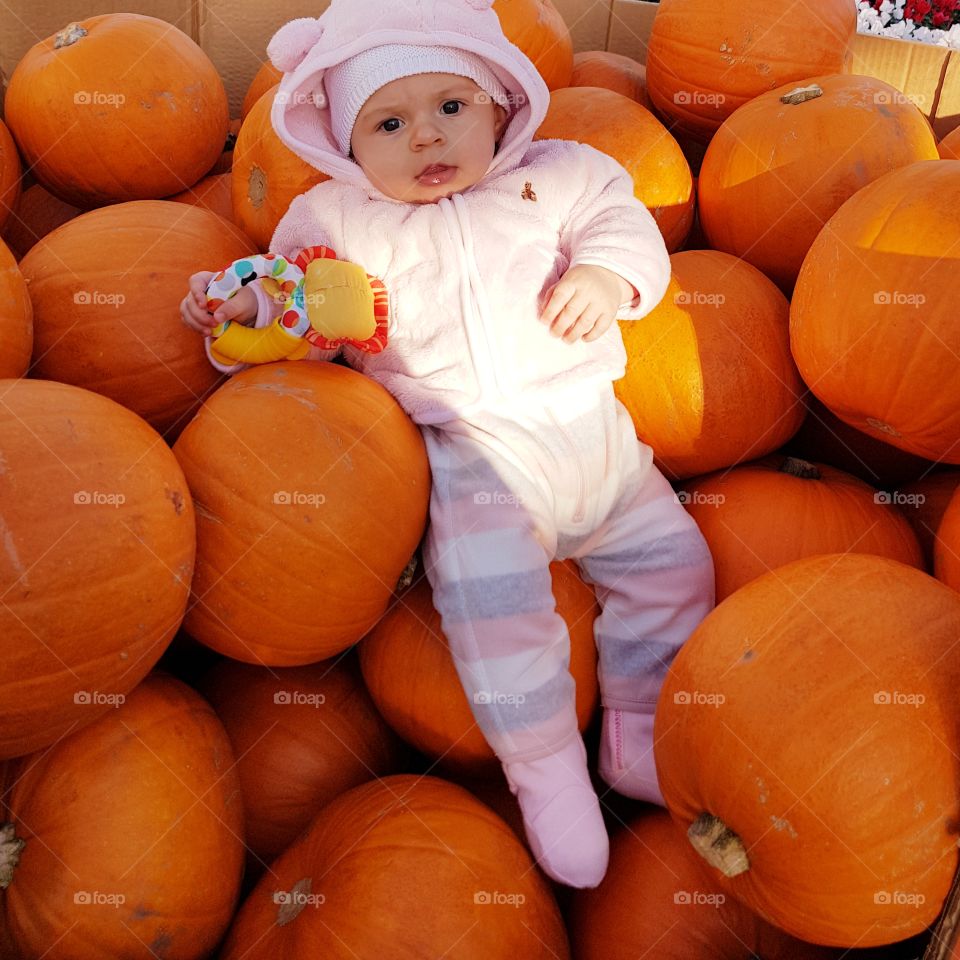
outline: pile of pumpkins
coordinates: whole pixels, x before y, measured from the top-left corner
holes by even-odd
[[[553,94],[539,137],[580,139],[627,167],[672,252],[669,292],[643,322],[621,322],[629,368],[614,389],[712,547],[719,602],[672,662],[657,708],[656,764],[668,811],[620,798],[597,781],[613,839],[609,872],[598,889],[575,891],[550,884],[529,855],[516,805],[461,689],[417,554],[427,521],[431,475],[420,433],[385,389],[341,363],[272,363],[226,378],[214,371],[176,309],[189,275],[264,249],[291,199],[326,178],[280,145],[268,121],[278,73],[265,63],[234,122],[217,72],[202,50],[171,24],[122,12],[73,23],[28,51],[10,78],[0,132],[0,878],[0,956],[13,960],[129,958],[570,958],[574,960],[916,957],[941,911],[956,869],[960,825],[960,334],[960,128],[939,143],[912,100],[881,81],[847,73],[856,20],[854,0],[661,2],[644,67],[621,54],[573,51],[567,27],[549,0],[495,0],[505,33],[535,61]],[[578,716],[595,761],[598,709],[593,593],[570,561],[551,564],[557,607],[569,624]]]

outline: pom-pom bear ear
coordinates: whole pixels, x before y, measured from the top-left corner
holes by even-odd
[[[274,67],[286,74],[296,69],[323,34],[324,28],[318,18],[298,18],[287,23],[278,30],[267,46],[267,54]]]

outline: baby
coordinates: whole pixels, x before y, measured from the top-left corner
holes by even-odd
[[[659,302],[668,285],[670,262],[661,236],[622,165],[589,146],[562,140],[531,141],[549,105],[549,92],[530,60],[505,38],[490,0],[334,0],[321,18],[294,20],[279,30],[267,50],[284,74],[272,110],[272,125],[287,147],[332,178],[295,198],[278,226],[269,249],[284,255],[321,243],[383,281],[391,297],[387,348],[380,354],[342,346],[346,362],[384,385],[422,430],[432,472],[430,522],[423,545],[424,567],[461,682],[478,724],[498,757],[521,810],[530,847],[545,873],[570,887],[596,887],[608,864],[608,839],[577,724],[567,625],[556,610],[548,564],[573,557],[603,608],[594,625],[603,713],[598,774],[621,794],[662,804],[652,753],[655,702],[671,659],[714,602],[712,561],[704,539],[641,443],[611,384],[625,374],[625,348],[616,319],[638,321]],[[207,335],[223,318],[267,326],[279,309],[256,281],[208,316],[203,293],[212,273],[195,274],[180,309],[185,323]],[[313,348],[308,359],[331,359],[336,352]],[[226,373],[244,368],[214,364]]]

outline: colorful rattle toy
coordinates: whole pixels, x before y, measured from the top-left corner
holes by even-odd
[[[213,278],[207,288],[207,308],[211,313],[250,282],[262,277],[262,288],[278,301],[285,297],[282,311],[273,324],[258,330],[228,319],[213,329],[210,349],[213,359],[222,363],[266,363],[284,359],[302,359],[313,345],[328,350],[345,343],[372,353],[381,352],[387,344],[388,293],[380,280],[367,274],[358,265],[337,259],[336,254],[324,245],[304,248],[293,261],[274,253],[251,256],[231,263]]]

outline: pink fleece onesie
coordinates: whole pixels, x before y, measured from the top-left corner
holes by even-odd
[[[487,0],[407,0],[399,5],[356,0],[332,5],[319,21],[303,21],[299,37],[288,24],[269,47],[276,65],[286,70],[272,109],[273,125],[286,146],[332,177],[295,199],[278,226],[269,249],[288,256],[312,244],[324,244],[384,282],[391,298],[387,350],[376,355],[344,347],[345,361],[385,386],[422,430],[434,479],[423,561],[461,681],[482,732],[503,762],[552,755],[578,736],[567,627],[556,611],[548,565],[554,559],[575,558],[586,581],[594,585],[603,611],[595,622],[602,704],[652,714],[667,667],[689,634],[713,605],[713,566],[705,541],[657,468],[611,385],[624,374],[626,355],[617,323],[596,341],[570,344],[552,336],[539,319],[546,291],[574,264],[608,267],[631,283],[640,295],[620,308],[618,319],[640,322],[666,291],[671,267],[661,234],[621,164],[589,146],[563,140],[532,141],[549,105],[549,93],[529,59],[505,39]],[[375,44],[447,44],[480,55],[517,104],[486,175],[467,190],[425,205],[400,202],[377,191],[357,164],[341,155],[330,133],[322,80],[323,70]],[[257,326],[269,324],[277,309],[255,283],[260,305]],[[334,353],[314,350],[311,359],[330,359]]]

